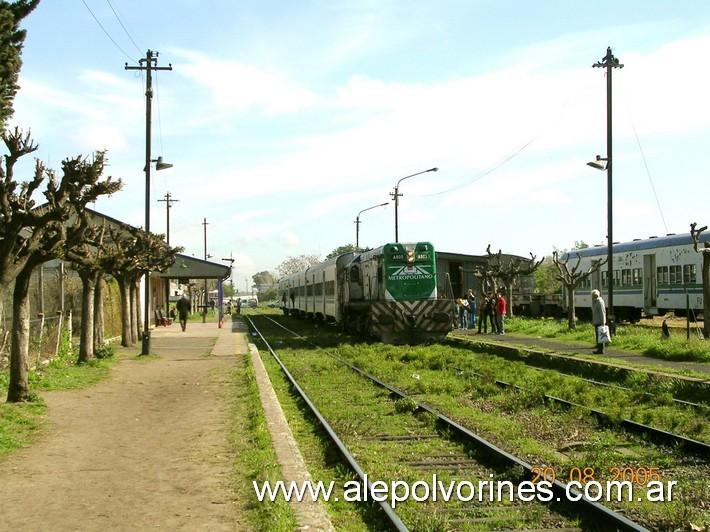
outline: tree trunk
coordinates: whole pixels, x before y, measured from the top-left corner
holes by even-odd
[[[82,281],[82,313],[79,352],[78,363],[88,363],[94,356],[94,302],[97,272],[78,272]]]
[[[132,327],[131,318],[131,311],[130,284],[122,277],[118,277],[117,280],[119,289],[121,304],[121,325],[122,323],[121,344],[124,347],[128,347],[133,344],[131,334]]]
[[[706,339],[710,339],[710,248],[705,247],[702,254],[703,258],[702,263],[702,277],[704,302],[703,317],[704,321],[703,330],[703,334]]]
[[[12,340],[10,359],[10,379],[7,398],[7,402],[22,402],[27,400],[29,392],[28,377],[29,335],[30,330],[29,311],[29,291],[32,268],[25,268],[16,276],[13,298],[13,317]]]
[[[139,283],[138,281],[134,280],[131,285],[131,290],[133,306],[132,314],[134,317],[134,328],[136,337],[136,341],[139,341],[142,336],[143,326],[143,320],[141,310],[141,305]]]
[[[104,300],[103,296],[104,292],[104,282],[100,274],[96,283],[94,297],[94,350],[100,349],[104,344]]]
[[[506,313],[507,317],[514,317],[513,308],[513,288],[512,283],[506,285],[506,292],[505,296],[507,300],[507,304]]]
[[[576,329],[576,319],[574,303],[574,289],[567,287],[566,291],[567,297],[567,305],[568,329]]]

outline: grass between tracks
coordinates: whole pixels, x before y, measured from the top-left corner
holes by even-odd
[[[689,411],[670,402],[672,389],[651,388],[656,384],[634,375],[624,384],[633,389],[629,392],[600,389],[575,378],[532,369],[519,362],[514,363],[474,349],[455,349],[450,346],[397,347],[380,344],[353,344],[351,340],[330,330],[328,337],[319,335],[326,327],[314,328],[296,320],[289,320],[288,326],[297,328],[317,343],[328,344],[337,354],[417,398],[434,406],[496,444],[536,465],[553,467],[561,481],[568,480],[574,470],[594,469],[596,481],[610,480],[612,468],[640,471],[659,466],[663,482],[673,480],[679,482],[671,503],[636,502],[624,503],[615,506],[652,529],[687,529],[710,524],[710,472],[708,464],[683,454],[680,450],[652,446],[634,436],[630,437],[614,427],[601,430],[583,409],[555,410],[543,406],[541,397],[546,393],[606,411],[615,419],[629,418],[704,441],[710,438],[707,410]],[[515,391],[495,385],[496,378],[522,386],[530,391]],[[320,479],[327,480],[335,478],[330,470]],[[308,348],[297,355],[308,360]],[[360,420],[354,418],[351,423],[355,431]],[[317,444],[312,454],[318,462]],[[653,390],[653,397],[644,394]],[[588,342],[589,333],[582,336]]]

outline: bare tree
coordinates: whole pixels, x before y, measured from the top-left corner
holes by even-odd
[[[536,256],[530,253],[531,260],[520,257],[506,255],[505,257],[500,249],[496,254],[492,254],[490,243],[486,250],[488,256],[486,262],[482,267],[485,271],[481,273],[485,279],[491,279],[493,283],[493,291],[498,292],[497,280],[503,281],[506,292],[506,298],[509,303],[507,306],[507,316],[513,317],[513,306],[512,301],[513,293],[513,289],[516,285],[521,275],[529,275],[539,268],[545,259],[536,262]]]
[[[120,292],[122,313],[122,345],[126,347],[136,343],[141,333],[141,322],[140,307],[137,287],[142,276],[151,271],[165,272],[175,262],[177,254],[184,249],[180,247],[172,248],[168,247],[163,240],[164,236],[148,233],[142,229],[127,226],[121,229],[109,228],[107,238],[107,247],[104,257],[105,270],[111,273],[118,283]]]
[[[704,316],[703,335],[705,339],[710,338],[710,242],[704,242],[702,250],[700,247],[700,236],[707,228],[707,226],[697,229],[697,223],[690,223],[690,231],[694,246],[695,251],[702,254],[702,273],[703,295],[703,318]]]
[[[104,152],[97,152],[91,162],[80,156],[62,161],[63,176],[60,181],[56,180],[53,172],[48,171],[40,161],[36,161],[34,175],[30,181],[19,184],[14,180],[14,167],[19,158],[38,149],[29,136],[16,128],[12,132],[4,131],[1,135],[9,154],[5,156],[5,166],[0,165],[0,285],[7,286],[14,281],[13,306],[13,324],[8,402],[26,401],[29,393],[27,377],[29,344],[29,287],[33,269],[51,259],[62,258],[66,250],[82,241],[88,222],[85,212],[86,205],[103,195],[109,195],[120,189],[121,183],[112,181],[110,177],[100,181],[105,164]],[[31,196],[46,182],[46,188],[43,193],[47,203],[37,207]]]
[[[576,329],[576,319],[574,301],[574,289],[588,278],[604,264],[606,263],[606,259],[599,259],[593,260],[589,268],[585,271],[579,271],[579,267],[581,260],[581,255],[575,254],[577,260],[570,269],[569,263],[572,252],[568,253],[568,258],[563,260],[559,256],[558,251],[553,251],[553,263],[557,266],[559,274],[556,278],[563,283],[567,297],[567,307],[568,329]]]

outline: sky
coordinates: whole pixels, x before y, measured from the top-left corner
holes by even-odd
[[[136,226],[145,226],[146,74],[124,66],[138,66],[149,50],[159,53],[157,65],[173,69],[153,72],[151,157],[174,165],[150,176],[150,230],[165,234],[167,226],[167,193],[174,201],[170,210],[170,245],[185,247],[185,254],[220,262],[233,257],[233,282],[242,290],[256,272],[273,271],[289,257],[307,254],[325,255],[342,245],[355,244],[358,215],[360,247],[376,247],[395,240],[394,187],[399,183],[398,227],[399,241],[430,241],[438,251],[482,255],[490,250],[540,258],[581,243],[607,245],[607,173],[587,166],[596,156],[607,157],[607,69],[592,67],[604,58],[608,46],[623,67],[612,70],[613,241],[688,232],[691,222],[708,225],[710,185],[710,3],[705,0],[537,0],[299,0],[44,0],[22,23],[27,32],[14,116],[8,124],[30,130],[39,147],[35,156],[57,171],[65,158],[107,150],[107,175],[124,180],[123,190],[92,205],[98,211]],[[29,179],[35,162],[24,161],[20,166]]]

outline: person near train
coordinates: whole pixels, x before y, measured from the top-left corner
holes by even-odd
[[[488,303],[487,307],[488,313],[488,318],[490,321],[492,334],[498,334],[496,312],[496,294],[493,292],[491,292],[488,298]]]
[[[497,334],[505,335],[504,329],[504,325],[505,317],[507,310],[507,302],[502,292],[498,292],[496,300],[496,312],[497,330]]]
[[[468,289],[467,293],[467,297],[469,320],[469,327],[472,331],[476,327],[477,305],[476,299],[472,289]]]
[[[458,317],[457,324],[457,328],[467,329],[467,302],[464,298],[460,298],[456,300]]]
[[[479,307],[479,312],[478,331],[479,335],[483,326],[483,333],[487,335],[488,329],[487,325],[488,317],[488,300],[485,294],[482,294],[481,301]]]
[[[600,341],[599,327],[606,325],[606,310],[605,303],[601,296],[599,290],[595,289],[592,292],[592,321],[594,328],[596,346],[595,354],[605,354],[605,343]]]

